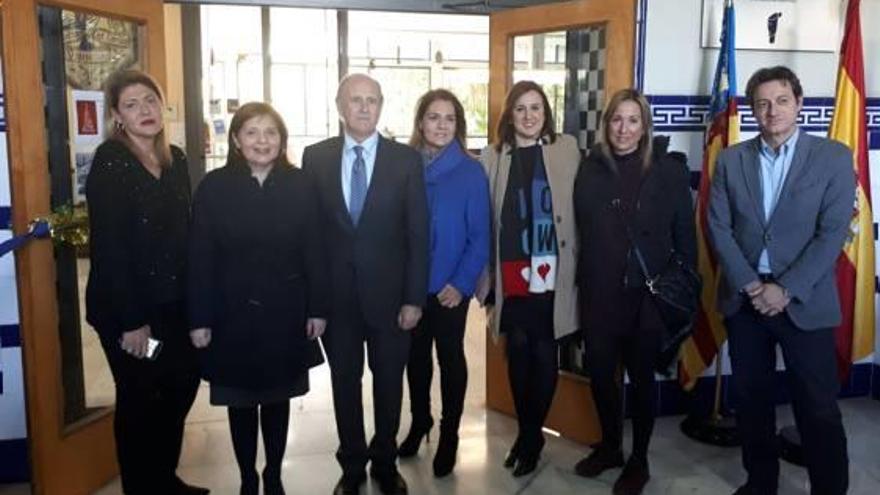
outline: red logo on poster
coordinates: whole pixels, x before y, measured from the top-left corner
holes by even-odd
[[[79,135],[98,135],[97,114],[96,105],[95,101],[81,101],[76,101],[78,132]]]

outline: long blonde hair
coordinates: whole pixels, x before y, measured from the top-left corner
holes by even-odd
[[[121,93],[127,88],[137,84],[141,84],[156,93],[164,109],[164,96],[157,82],[148,74],[142,71],[134,69],[123,69],[110,75],[104,85],[105,111],[105,135],[107,139],[114,139],[124,144],[142,163],[146,163],[147,158],[144,154],[134,143],[121,126],[116,123],[112,114],[113,110],[119,111],[118,107]],[[154,139],[154,151],[161,167],[170,167],[172,160],[171,152],[164,125],[162,129]]]
[[[640,140],[638,149],[641,154],[643,169],[647,169],[651,164],[653,151],[653,123],[650,106],[645,97],[637,90],[633,88],[618,90],[611,98],[603,111],[598,141],[596,145],[598,150],[610,163],[614,163],[614,155],[609,143],[610,122],[616,110],[623,102],[630,101],[636,103],[639,107],[644,132]]]

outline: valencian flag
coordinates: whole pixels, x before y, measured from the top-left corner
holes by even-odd
[[[838,369],[841,380],[847,376],[852,362],[865,357],[874,351],[873,339],[875,326],[874,285],[875,268],[872,216],[866,129],[864,69],[859,9],[860,0],[849,0],[837,79],[834,113],[829,131],[829,138],[839,141],[848,146],[853,152],[854,172],[857,180],[856,199],[848,237],[836,265],[836,276],[843,316],[842,322],[835,332]]]
[[[714,171],[716,159],[721,150],[739,141],[739,124],[736,97],[735,41],[735,13],[733,0],[727,0],[722,21],[721,47],[715,73],[710,105],[709,124],[705,140],[703,161],[696,210],[698,257],[698,270],[703,280],[700,309],[697,316],[692,335],[683,343],[679,360],[679,381],[687,389],[692,388],[697,379],[712,362],[726,337],[726,333],[721,316],[716,309],[716,298],[720,275],[720,269],[709,242],[707,218],[711,179]]]

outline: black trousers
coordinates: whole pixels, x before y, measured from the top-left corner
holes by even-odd
[[[808,331],[798,329],[784,313],[773,317],[761,316],[745,301],[743,308],[736,314],[726,319],[733,376],[733,391],[737,405],[736,416],[742,442],[742,461],[747,472],[750,486],[762,495],[777,493],[779,467],[775,420],[776,346],[780,346],[785,364],[787,381],[795,419],[800,434],[811,485],[811,493],[815,495],[841,495],[846,493],[848,485],[848,462],[846,438],[836,398],[840,388],[836,368],[833,328]]]
[[[533,296],[521,298],[510,298],[505,300],[500,323],[501,331],[505,334],[508,363],[508,376],[516,412],[519,432],[514,446],[522,460],[537,457],[544,445],[542,429],[553,400],[558,379],[558,345],[554,337],[552,293],[547,296]]]
[[[409,355],[411,334],[399,328],[375,328],[368,324],[359,310],[359,303],[350,304],[351,310],[331,315],[327,330],[322,338],[331,371],[335,415],[340,444],[336,455],[346,477],[361,476],[365,471],[366,462],[371,461],[373,472],[386,473],[396,471],[397,446],[396,437],[399,429],[404,369]],[[368,363],[373,377],[373,402],[375,431],[368,450],[366,441],[362,395],[362,383],[365,343],[367,349]]]
[[[181,451],[186,417],[194,400],[199,382],[197,361],[189,336],[184,303],[174,303],[155,308],[149,318],[152,336],[164,343],[156,361],[135,358],[124,352],[115,337],[102,334],[101,340],[116,386],[116,408],[114,420],[114,430],[123,491],[128,495],[168,493],[175,480],[177,466]]]
[[[434,295],[429,295],[420,323],[413,333],[407,371],[413,427],[422,427],[432,424],[430,401],[430,393],[433,370],[432,348],[435,341],[440,369],[442,409],[441,431],[457,432],[463,411],[467,382],[467,367],[464,349],[464,338],[469,301],[465,299],[457,306],[453,308],[442,307]]]
[[[632,456],[645,461],[655,418],[656,390],[654,368],[660,349],[662,323],[655,307],[644,290],[626,290],[627,301],[617,301],[622,306],[627,306],[629,310],[619,312],[617,317],[600,321],[592,320],[592,326],[584,330],[586,362],[590,375],[591,388],[598,413],[603,436],[601,447],[620,451],[622,447],[623,413],[622,391],[618,373],[619,364],[623,364],[632,385],[633,441]],[[582,308],[585,315],[590,308]]]

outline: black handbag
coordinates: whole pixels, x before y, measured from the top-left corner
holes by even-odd
[[[670,256],[662,271],[652,276],[636,243],[627,224],[627,232],[632,250],[636,257],[645,280],[645,284],[654,301],[659,314],[664,324],[664,332],[661,339],[661,348],[655,367],[658,372],[668,376],[670,366],[677,358],[680,346],[691,334],[694,320],[698,311],[702,285],[701,276],[681,259],[674,250],[670,252]]]

